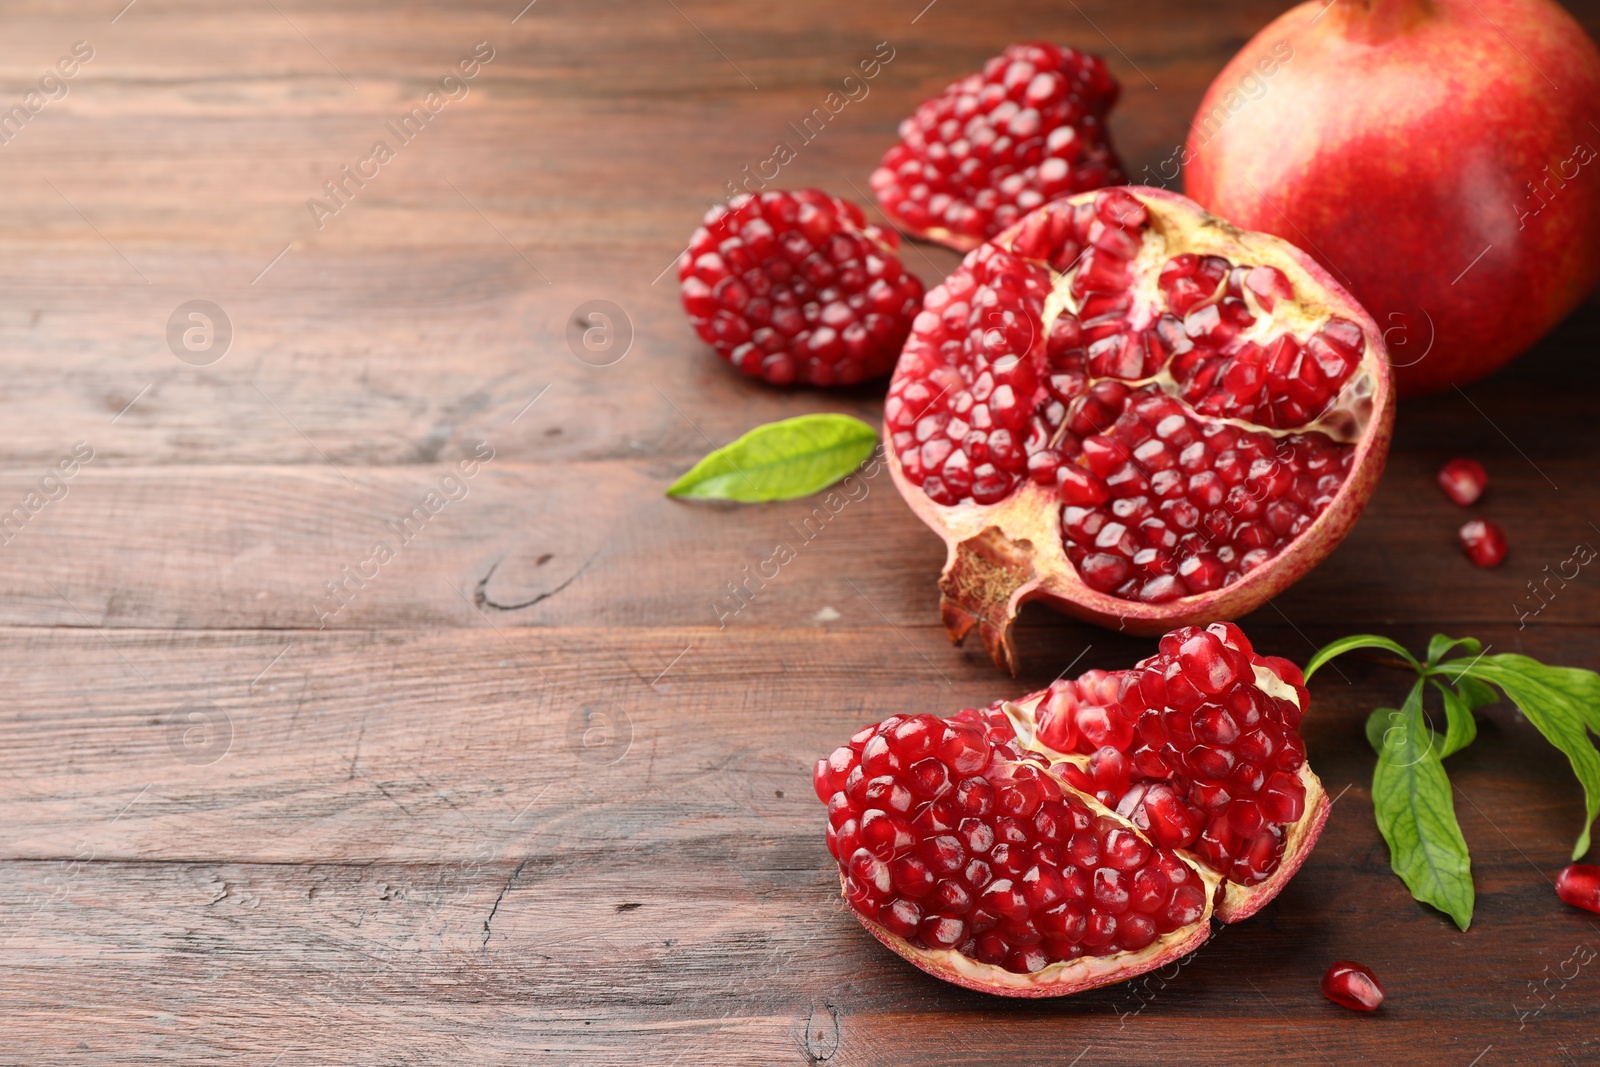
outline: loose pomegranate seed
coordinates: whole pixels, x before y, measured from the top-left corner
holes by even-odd
[[[1449,498],[1458,505],[1469,506],[1478,500],[1486,486],[1487,476],[1483,467],[1476,461],[1464,458],[1451,459],[1438,473],[1438,482]]]
[[[1581,864],[1572,864],[1561,870],[1556,882],[1557,894],[1565,903],[1594,912],[1600,913],[1600,866]]]
[[[1469,558],[1479,567],[1493,567],[1499,565],[1506,555],[1507,543],[1504,532],[1498,524],[1488,520],[1474,519],[1464,524],[1459,530],[1459,539]]]
[[[1350,473],[1355,447],[1311,425],[1333,407],[1359,364],[1366,343],[1361,327],[1335,315],[1301,336],[1272,330],[1273,311],[1287,316],[1294,289],[1280,269],[1183,252],[1166,258],[1156,280],[1158,300],[1131,300],[1141,283],[1128,272],[1162,241],[1141,200],[1114,187],[1081,204],[1051,206],[1028,217],[1004,245],[983,245],[924,299],[890,387],[885,414],[902,470],[936,505],[999,504],[1029,481],[1054,485],[1063,503],[1061,530],[1068,558],[1091,590],[1152,604],[1217,591],[1277,556],[1331,505]]]
[[[888,151],[870,181],[887,214],[908,231],[966,250],[993,236],[1047,201],[1125,181],[1104,121],[1120,90],[1101,58],[1046,43],[1012,45],[978,72],[948,86],[940,95],[924,102],[900,127],[901,142]]]
[[[679,262],[682,301],[698,334],[740,370],[775,384],[850,385],[890,371],[924,293],[920,279],[905,270],[895,254],[898,235],[869,225],[859,207],[814,190],[739,196],[708,213]]]
[[[1337,961],[1329,967],[1321,982],[1321,992],[1331,1001],[1350,1010],[1371,1012],[1376,1010],[1384,999],[1384,991],[1371,970],[1360,964],[1349,961]]]

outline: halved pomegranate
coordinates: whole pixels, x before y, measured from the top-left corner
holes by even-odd
[[[1084,619],[1141,634],[1247,613],[1286,587],[1328,554],[1354,523],[1382,471],[1393,426],[1392,386],[1381,335],[1369,316],[1311,259],[1279,238],[1238,230],[1178,195],[1150,188],[1119,186],[1048,204],[969,255],[955,273],[928,292],[892,378],[885,411],[891,475],[914,511],[948,543],[941,585],[944,624],[958,643],[976,625],[998,666],[1016,671],[1010,628],[1021,602],[1037,598]]]
[[[894,716],[862,730],[815,766],[814,785],[829,811],[827,836],[848,905],[873,936],[922,969],[965,987],[1011,996],[1056,996],[1124,980],[1188,954],[1210,935],[1209,918],[1238,922],[1264,907],[1303,863],[1326,821],[1330,802],[1307,764],[1298,726],[1309,701],[1300,670],[1287,660],[1257,655],[1236,625],[1220,623],[1168,633],[1155,654],[1128,671],[1093,671],[1011,702],[1000,701],[941,720],[929,715]]]

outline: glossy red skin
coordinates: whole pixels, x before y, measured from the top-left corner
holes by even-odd
[[[1401,396],[1422,394],[1483,377],[1525,350],[1570,312],[1600,279],[1600,107],[1600,51],[1579,25],[1551,0],[1333,0],[1314,0],[1292,9],[1261,31],[1222,71],[1200,105],[1185,154],[1186,195],[1237,225],[1278,235],[1310,252],[1350,289],[1384,329]],[[1542,210],[1528,183],[1549,181]],[[1585,165],[1573,161],[1579,144],[1592,156]],[[1240,82],[1261,61],[1254,80]]]

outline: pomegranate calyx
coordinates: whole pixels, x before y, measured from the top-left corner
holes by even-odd
[[[1038,575],[1032,560],[1033,540],[1028,537],[1009,538],[1002,528],[992,525],[950,546],[949,558],[939,582],[941,619],[953,644],[961,644],[974,626],[997,667],[1015,676],[1020,669],[1020,661],[1010,632],[1022,600],[1038,585]]]
[[[1327,33],[1336,34],[1352,41],[1368,45],[1375,45],[1414,32],[1418,27],[1437,16],[1433,0],[1335,0],[1329,15]]]

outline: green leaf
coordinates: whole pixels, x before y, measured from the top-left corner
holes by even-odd
[[[1454,672],[1499,687],[1545,737],[1566,755],[1586,794],[1586,817],[1572,857],[1578,860],[1590,847],[1592,823],[1600,812],[1600,756],[1589,736],[1589,730],[1600,734],[1600,676],[1589,670],[1548,666],[1526,656],[1510,654],[1477,657],[1475,661],[1452,661],[1435,668],[1441,673]]]
[[[1471,709],[1475,710],[1496,703],[1501,697],[1493,687],[1470,676],[1462,675],[1456,678],[1456,690],[1470,705]]]
[[[1469,853],[1454,812],[1451,787],[1441,762],[1439,739],[1422,718],[1421,681],[1417,681],[1401,710],[1381,708],[1374,711],[1367,722],[1367,736],[1379,753],[1373,779],[1372,795],[1378,826],[1390,850],[1392,870],[1406,883],[1414,898],[1446,912],[1462,931],[1470,925],[1474,902]]]
[[[1317,669],[1335,657],[1356,649],[1365,648],[1379,648],[1394,652],[1420,671],[1422,667],[1405,648],[1391,639],[1377,635],[1353,635],[1332,642],[1316,651],[1306,665],[1305,676],[1308,681]]]
[[[874,429],[857,418],[838,414],[810,414],[759,426],[728,445],[705,456],[666,491],[668,496],[701,499],[722,499],[746,502],[787,500],[811,495],[847,476],[872,454],[878,440]]]
[[[1430,641],[1426,660],[1428,667],[1436,664],[1449,652],[1457,647],[1465,647],[1467,656],[1477,656],[1481,650],[1481,643],[1473,638],[1466,638],[1454,639],[1442,634],[1436,634]]]
[[[1436,679],[1431,682],[1441,695],[1446,715],[1447,729],[1442,745],[1441,758],[1446,758],[1473,742],[1476,737],[1476,725],[1473,713],[1474,707],[1471,697],[1461,694]]]
[[[1391,736],[1406,729],[1405,719],[1406,711],[1402,709],[1378,708],[1368,717],[1365,728],[1369,744],[1377,754],[1382,755],[1386,749],[1396,747],[1391,742]],[[1404,708],[1409,707],[1413,700],[1417,702],[1420,715],[1420,690],[1423,682],[1419,679],[1408,694]]]

